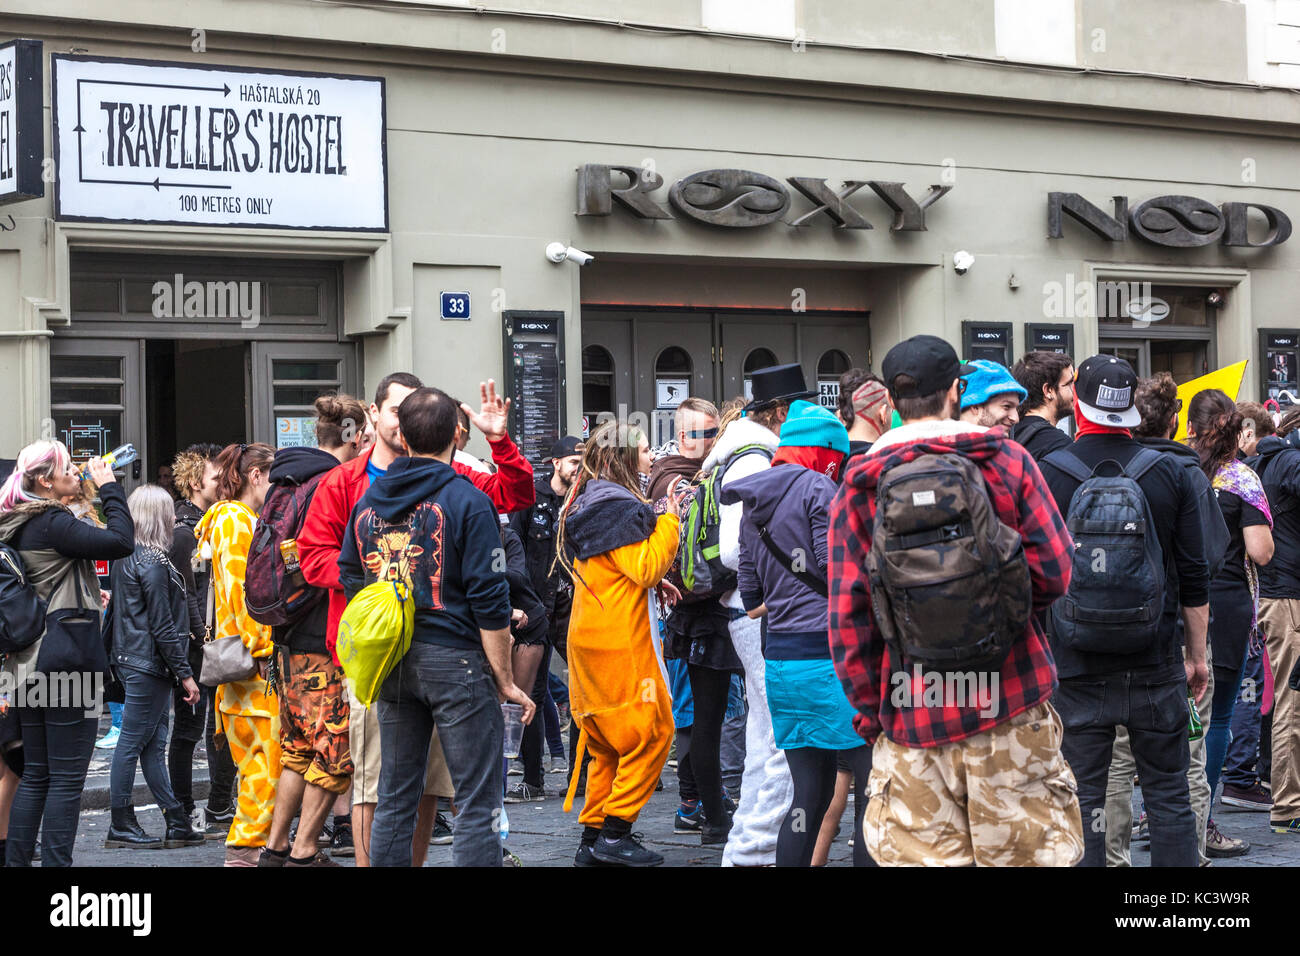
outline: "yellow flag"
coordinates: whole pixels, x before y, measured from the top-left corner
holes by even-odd
[[[1190,401],[1198,392],[1209,389],[1221,389],[1236,402],[1248,362],[1244,360],[1187,382],[1177,387],[1177,395],[1182,401],[1176,440],[1185,441],[1187,437],[1187,420]]]

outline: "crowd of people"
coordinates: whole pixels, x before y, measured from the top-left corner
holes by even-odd
[[[316,400],[315,447],[194,444],[128,498],[105,461],[73,462],[62,442],[43,440],[23,448],[0,489],[0,612],[38,596],[44,624],[26,641],[0,626],[0,662],[9,688],[63,672],[107,674],[114,713],[107,848],[156,849],[224,839],[226,866],[423,865],[430,843],[451,843],[454,865],[509,865],[507,805],[548,800],[547,772],[567,773],[566,812],[581,795],[575,866],[653,866],[665,862],[633,829],[672,761],[680,800],[672,823],[733,866],[824,866],[851,795],[853,865],[1128,865],[1130,841],[1149,840],[1153,866],[1190,866],[1250,851],[1215,825],[1214,803],[1265,814],[1274,832],[1300,834],[1300,409],[1282,414],[1205,389],[1182,408],[1168,373],[1141,380],[1122,358],[1030,352],[1010,369],[987,359],[964,364],[944,340],[921,334],[892,347],[877,374],[845,372],[836,411],[818,405],[797,364],[755,371],[750,394],[722,405],[689,396],[673,412],[673,439],[654,449],[640,428],[609,418],[583,437],[562,436],[536,474],[507,432],[510,404],[484,382],[477,411],[405,372],[384,377],[371,404],[337,393]],[[0,701],[0,856],[12,866],[71,862],[99,717],[78,700]],[[409,643],[374,687],[361,685],[348,657],[349,615],[378,584],[413,610]],[[165,833],[146,833],[132,806],[137,767],[165,818]],[[206,807],[196,805],[193,755],[203,740],[209,769]],[[524,722],[518,760],[506,759],[507,719]],[[490,462],[465,452],[473,429],[487,440]],[[1132,819],[1135,776],[1144,809]]]

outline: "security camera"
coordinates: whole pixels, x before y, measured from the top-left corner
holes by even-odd
[[[958,275],[965,275],[973,265],[975,258],[972,254],[964,250],[955,253],[953,257],[953,263],[955,271]]]
[[[581,267],[593,261],[594,257],[591,255],[571,246],[567,246],[561,242],[551,242],[546,248],[546,256],[552,263],[561,263],[567,260],[577,263]]]

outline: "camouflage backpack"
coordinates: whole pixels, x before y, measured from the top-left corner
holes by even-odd
[[[873,610],[883,636],[909,662],[939,672],[999,666],[1015,640],[1023,637],[1031,608],[1030,577],[1020,534],[997,518],[979,468],[963,455],[927,454],[888,469],[879,480],[872,546],[867,559]]]

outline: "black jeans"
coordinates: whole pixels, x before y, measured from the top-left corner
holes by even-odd
[[[164,811],[173,809],[179,802],[172,790],[165,765],[164,754],[168,733],[168,712],[172,694],[172,686],[169,680],[134,668],[120,667],[117,672],[126,694],[119,742],[114,750],[110,773],[110,806],[115,809],[131,807],[136,769],[140,767],[156,802]]]
[[[377,805],[372,832],[371,866],[409,866],[417,811],[424,787],[430,738],[436,725],[454,788],[456,808],[453,866],[502,866],[499,826],[502,805],[504,721],[495,682],[483,652],[416,641],[384,682],[377,702],[382,756]]]
[[[1152,865],[1194,867],[1198,864],[1196,821],[1190,805],[1186,775],[1190,761],[1188,692],[1182,664],[1158,670],[1063,679],[1053,701],[1064,725],[1062,752],[1077,778],[1086,852],[1080,866],[1105,866],[1105,831],[1092,823],[1104,819],[1105,794],[1116,725],[1127,726],[1149,823]]]
[[[852,769],[854,777],[854,866],[872,867],[877,865],[868,852],[862,832],[862,824],[867,802],[866,788],[871,769],[872,747],[862,746],[846,752],[816,748],[793,748],[785,751],[793,783],[792,804],[777,836],[776,866],[807,867],[811,864],[821,826],[834,795],[838,762],[842,757]]]
[[[200,684],[200,700],[194,705],[185,704],[182,690],[178,687],[173,696],[174,726],[168,754],[168,767],[171,784],[174,794],[188,812],[193,810],[195,803],[193,796],[193,754],[199,740],[204,739],[209,775],[208,809],[214,812],[224,811],[231,807],[236,770],[228,747],[218,750],[215,745],[213,736],[216,720],[214,695],[216,689]]]
[[[21,724],[25,762],[23,775],[11,809],[9,834],[6,846],[6,867],[30,866],[39,830],[42,843],[42,865],[51,867],[70,866],[79,818],[81,797],[96,738],[98,721],[96,716],[87,716],[83,707],[25,707],[16,710]]]
[[[725,828],[727,818],[721,774],[720,753],[722,726],[729,695],[731,672],[710,668],[690,663],[688,667],[694,708],[694,721],[691,727],[688,758],[696,789],[702,804],[707,824],[711,828]]]

